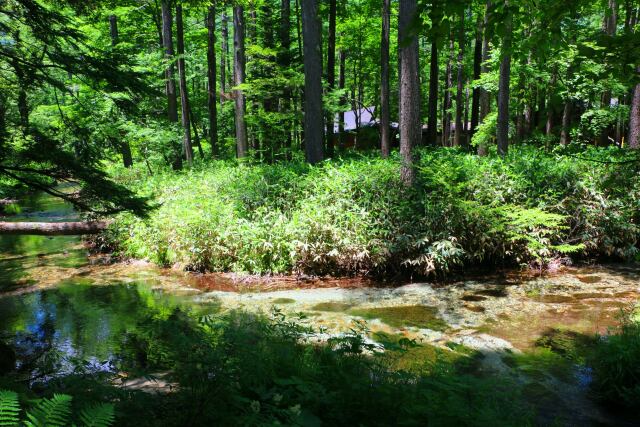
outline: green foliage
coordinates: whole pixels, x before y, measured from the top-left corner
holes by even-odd
[[[595,350],[588,363],[593,367],[595,380],[594,387],[598,395],[604,400],[611,403],[625,406],[631,409],[636,409],[640,403],[640,318],[637,311],[632,310],[623,313],[621,327],[611,330],[609,334],[599,337]]]
[[[77,425],[72,422],[72,396],[55,393],[51,398],[40,398],[31,409],[26,410],[24,420],[20,418],[21,409],[18,394],[11,391],[0,390],[0,426],[51,427],[64,427]],[[114,406],[110,404],[101,404],[82,409],[79,414],[80,425],[84,427],[108,427],[114,424]]]
[[[17,426],[19,422],[20,408],[18,397],[17,393],[10,391],[0,390],[0,426],[6,427],[11,426]]]
[[[67,395],[54,394],[52,398],[45,398],[40,400],[33,409],[27,411],[25,423],[27,427],[42,427],[46,426],[59,427],[64,427],[69,424],[71,412],[71,397]]]
[[[165,266],[178,263],[191,270],[273,273],[301,272],[320,275],[393,274],[443,275],[465,266],[500,263],[543,265],[553,258],[567,256],[612,256],[629,259],[637,253],[640,183],[635,162],[618,163],[625,158],[622,151],[611,149],[548,153],[532,146],[516,146],[505,161],[494,154],[481,158],[450,149],[422,150],[416,186],[408,190],[400,183],[398,158],[384,160],[364,155],[311,167],[297,162],[275,165],[246,165],[239,167],[232,163],[214,162],[184,173],[166,171],[148,178],[142,168],[117,173],[120,183],[138,183],[141,196],[152,197],[161,207],[146,221],[122,214],[109,232],[109,240],[126,256],[149,259]]]

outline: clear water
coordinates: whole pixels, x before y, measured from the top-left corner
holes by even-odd
[[[238,292],[244,289],[225,276],[194,276],[141,263],[111,265],[89,256],[79,237],[0,236],[0,341],[11,344],[17,355],[17,367],[40,383],[56,376],[74,372],[93,373],[113,373],[120,369],[124,360],[135,360],[137,356],[134,337],[149,319],[170,315],[177,308],[205,314],[230,309],[267,312],[275,306],[287,314],[304,313],[308,324],[330,335],[348,331],[354,319],[367,318],[372,337],[378,332],[400,334],[421,342],[443,347],[454,342],[494,356],[487,357],[482,370],[500,373],[510,368],[495,354],[529,351],[543,334],[556,329],[571,330],[586,334],[604,333],[617,323],[620,310],[637,303],[640,293],[640,266],[628,266],[576,268],[551,277],[526,278],[518,274],[499,275],[440,286],[428,283],[377,287],[353,280],[336,281],[310,286],[289,279],[268,284],[269,292]],[[586,397],[591,375],[588,370],[577,368],[571,380],[551,378],[544,386],[553,390],[565,401],[559,407],[568,414],[582,412],[585,420],[606,423],[609,418]],[[22,212],[5,220],[42,221],[68,221],[77,217],[70,206],[52,197],[40,195],[21,200]]]

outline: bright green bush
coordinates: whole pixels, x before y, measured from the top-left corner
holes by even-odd
[[[240,165],[230,162],[210,162],[181,173],[168,171],[146,178],[143,168],[119,173],[117,178],[139,188],[141,194],[153,196],[160,206],[147,221],[124,215],[118,218],[108,236],[124,256],[149,259],[164,265],[180,263],[189,270],[262,273],[357,274],[445,274],[453,269],[482,264],[543,264],[558,256],[610,256],[629,259],[637,253],[640,213],[639,162],[616,163],[624,152],[610,149],[591,149],[577,153],[558,152],[550,153],[524,145],[513,147],[506,160],[494,155],[479,157],[453,149],[425,149],[420,152],[416,187],[408,189],[400,183],[398,158],[384,160],[372,155],[324,162],[316,167],[299,162],[270,165]]]

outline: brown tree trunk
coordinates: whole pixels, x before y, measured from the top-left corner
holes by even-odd
[[[390,0],[383,0],[382,15],[381,50],[381,75],[380,114],[381,154],[383,158],[388,158],[390,151],[390,72],[389,68],[390,20],[390,10],[391,4]]]
[[[405,185],[412,185],[415,180],[414,160],[413,148],[419,144],[421,140],[420,105],[420,89],[418,56],[419,52],[418,40],[413,28],[413,22],[416,17],[417,9],[417,0],[400,0],[399,9],[399,20],[398,27],[400,44],[399,49],[400,73],[399,109],[400,141],[400,152],[402,160],[401,178]]]
[[[190,111],[189,101],[187,89],[186,74],[184,54],[184,36],[182,14],[182,6],[177,3],[176,8],[177,49],[178,53],[178,65],[180,84],[181,106],[182,114],[181,119],[184,132],[183,149],[188,165],[192,165],[193,161],[193,151],[191,138]]]
[[[165,74],[166,80],[165,85],[168,104],[168,118],[171,123],[178,123],[177,100],[177,93],[175,79],[174,56],[172,31],[173,19],[170,7],[170,0],[161,0],[162,30],[162,36],[164,48],[164,53],[166,64]],[[176,149],[174,156],[172,165],[174,169],[182,169],[182,159],[181,150]]]
[[[327,77],[328,91],[330,92],[334,90],[335,86],[335,56],[336,34],[336,19],[337,9],[336,0],[329,0],[329,22],[327,48]],[[328,157],[333,157],[334,153],[334,142],[333,138],[334,130],[334,115],[327,111],[326,118],[326,136],[327,140],[326,144]]]
[[[133,164],[131,149],[128,141],[122,139],[119,143],[124,167],[127,168],[131,167]],[[119,36],[117,24],[117,17],[114,15],[109,15],[110,32],[112,47],[114,47],[118,44],[118,40]]]
[[[223,6],[223,11],[221,17],[221,42],[220,77],[221,92],[220,99],[221,107],[224,103],[225,99],[225,95],[227,91],[227,74],[229,53],[228,30],[228,18],[226,12],[226,7]]]
[[[190,118],[191,125],[193,132],[194,140],[194,144],[198,149],[198,151],[200,155],[200,157],[204,159],[204,153],[202,147],[201,141],[199,135],[197,125],[197,121],[193,112],[193,109],[190,108],[189,114]],[[204,129],[204,124],[203,127]]]
[[[344,91],[346,81],[345,77],[346,57],[346,53],[344,49],[341,49],[339,53],[339,81],[338,86],[341,91]],[[339,149],[344,152],[345,147],[344,130],[344,126],[345,114],[341,107],[338,117]],[[346,101],[344,94],[339,101],[342,106]]]
[[[560,137],[560,142],[562,145],[566,145],[570,142],[569,132],[571,124],[572,104],[572,100],[568,98],[565,102],[563,113],[562,122],[562,127]]]
[[[554,110],[552,100],[553,93],[557,82],[558,74],[557,66],[553,69],[552,73],[549,90],[547,91],[549,98],[547,105],[547,118],[545,126],[545,134],[549,137],[552,133],[553,128]]]
[[[631,103],[629,126],[628,146],[632,149],[640,149],[640,82],[634,87]],[[640,75],[640,66],[638,66],[636,70],[639,77]]]
[[[172,31],[173,18],[169,4],[170,0],[161,0],[162,22],[162,27],[163,41],[165,53],[165,60],[167,63],[165,72],[166,78],[166,91],[168,102],[168,117],[170,122],[178,122],[177,103],[177,95],[174,75],[175,71],[173,62],[174,58]]]
[[[289,66],[291,61],[290,49],[291,45],[290,28],[291,24],[290,13],[291,15],[290,0],[281,0],[280,28],[279,33],[280,44],[282,49],[279,58],[280,67],[284,68]],[[292,125],[291,120],[285,118],[285,130],[284,141],[285,159],[290,160],[291,156],[292,140]],[[292,101],[292,92],[290,88],[286,87],[283,93],[283,98],[280,103],[280,108],[281,112],[286,113],[290,112]]]
[[[428,123],[429,143],[433,146],[437,146],[437,114],[439,73],[438,60],[438,51],[436,35],[434,33],[431,45],[430,72],[429,79],[429,104]]]
[[[72,235],[97,234],[106,229],[109,223],[106,221],[95,221],[91,222],[63,222],[53,223],[31,222],[0,222],[0,235],[45,235],[49,236],[64,235]]]
[[[216,78],[216,65],[215,42],[215,4],[212,2],[208,9],[207,20],[207,53],[208,75],[208,107],[209,129],[210,141],[213,158],[218,155],[217,143],[217,111]],[[224,76],[224,71],[221,72]]]
[[[234,84],[236,87],[242,85],[245,79],[245,34],[244,11],[243,6],[237,5],[233,9],[234,39]],[[237,158],[243,158],[247,156],[248,141],[247,138],[247,129],[245,119],[246,102],[244,92],[240,89],[234,89],[235,105],[235,124],[236,140]]]
[[[324,160],[323,140],[323,128],[322,81],[321,26],[319,14],[319,0],[302,0],[302,28],[303,32],[305,88],[304,93],[304,124],[306,160],[313,164]]]
[[[482,15],[478,14],[476,26],[476,34],[474,47],[473,78],[475,80],[479,79],[481,74],[482,58],[483,30],[482,19]],[[472,96],[471,119],[470,139],[472,138],[477,129],[479,122],[480,104],[479,106],[480,98],[480,88],[473,87]]]
[[[609,10],[605,12],[605,16],[603,22],[603,32],[609,36],[614,36],[616,32],[618,12],[618,8],[616,0],[608,0],[608,7]],[[606,88],[602,94],[601,101],[601,108],[609,110],[612,97],[611,89]],[[608,126],[606,128],[602,129],[598,138],[599,142],[598,145],[605,146],[609,144],[609,135],[612,127]]]
[[[482,57],[481,74],[487,73],[489,69],[486,63],[489,58],[489,40],[488,27],[491,4],[491,0],[487,0],[483,22],[482,51],[481,55]],[[478,124],[482,123],[490,111],[490,101],[489,92],[484,88],[479,88],[479,113]],[[479,156],[484,156],[488,154],[488,148],[487,144],[483,143],[478,146],[477,152]]]
[[[458,41],[457,76],[456,111],[454,141],[454,146],[467,145],[464,137],[466,125],[463,121],[464,106],[463,102],[464,94],[464,71],[463,67],[465,35],[464,31],[464,14],[465,10],[462,7],[459,18]]]
[[[497,137],[498,154],[504,156],[508,153],[509,139],[509,100],[510,94],[509,87],[510,83],[511,61],[512,16],[509,10],[505,19],[505,35],[503,40],[502,55],[500,66],[498,97]],[[508,9],[508,3],[506,0],[505,5]]]
[[[451,115],[452,99],[451,95],[452,81],[452,59],[454,47],[453,33],[450,34],[449,53],[446,68],[446,73],[443,109],[443,121],[442,144],[444,146],[450,146],[451,126]]]

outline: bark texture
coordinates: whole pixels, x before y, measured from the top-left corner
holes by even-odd
[[[133,162],[131,149],[127,140],[119,141],[119,143],[124,167],[128,168],[132,166]],[[110,32],[112,47],[114,47],[118,44],[119,38],[118,28],[117,23],[117,17],[114,15],[109,15]]]
[[[97,234],[106,229],[109,223],[106,221],[95,221],[91,222],[63,222],[53,223],[31,222],[0,222],[0,235],[45,235],[49,236],[64,235],[72,235]]]
[[[323,135],[322,76],[321,29],[318,0],[302,0],[302,20],[305,82],[304,99],[304,124],[306,161],[313,164],[322,161],[324,157],[323,142]]]
[[[511,61],[511,52],[512,21],[511,12],[508,12],[505,22],[505,34],[502,47],[502,56],[500,64],[500,69],[498,95],[497,139],[498,154],[504,156],[508,153],[509,139],[509,109]],[[508,8],[508,1],[504,3]]]
[[[390,14],[391,0],[383,0],[382,15],[381,50],[381,83],[380,106],[380,125],[381,147],[381,154],[383,158],[388,157],[390,152],[390,81],[389,58],[390,50],[389,46],[390,42]]]
[[[412,185],[415,179],[413,148],[419,144],[421,139],[420,106],[420,90],[418,57],[419,49],[416,30],[412,25],[417,12],[417,0],[400,0],[399,7],[399,31],[400,91],[399,95],[400,101],[399,105],[400,119],[400,151],[402,160],[401,177],[405,185]]]
[[[464,107],[463,103],[464,79],[464,45],[465,41],[464,26],[464,9],[462,9],[459,17],[458,40],[457,74],[456,110],[454,142],[454,146],[466,145],[466,141],[464,137],[466,129],[466,124],[463,120]]]
[[[186,78],[186,68],[184,56],[184,34],[182,14],[182,7],[179,3],[176,7],[177,51],[178,49],[178,65],[180,86],[181,106],[182,113],[181,118],[184,133],[183,140],[183,152],[189,165],[193,164],[193,152],[191,136],[190,108]]]
[[[640,83],[637,83],[633,91],[631,102],[630,120],[629,139],[629,148],[634,149],[640,149]],[[639,76],[640,76],[640,65],[636,69]]]
[[[233,10],[234,38],[234,83],[236,87],[244,83],[245,77],[245,66],[246,62],[245,53],[245,33],[244,10],[242,6],[236,5]],[[234,91],[235,103],[235,125],[237,158],[243,158],[247,156],[247,150],[248,146],[246,121],[245,120],[246,102],[244,94],[241,89],[236,88]]]
[[[215,7],[213,2],[208,8],[207,19],[207,53],[208,75],[208,98],[209,132],[212,155],[214,157],[218,155],[217,128],[217,110],[216,87],[216,64],[215,41]],[[221,67],[222,78],[224,75],[224,63]]]

